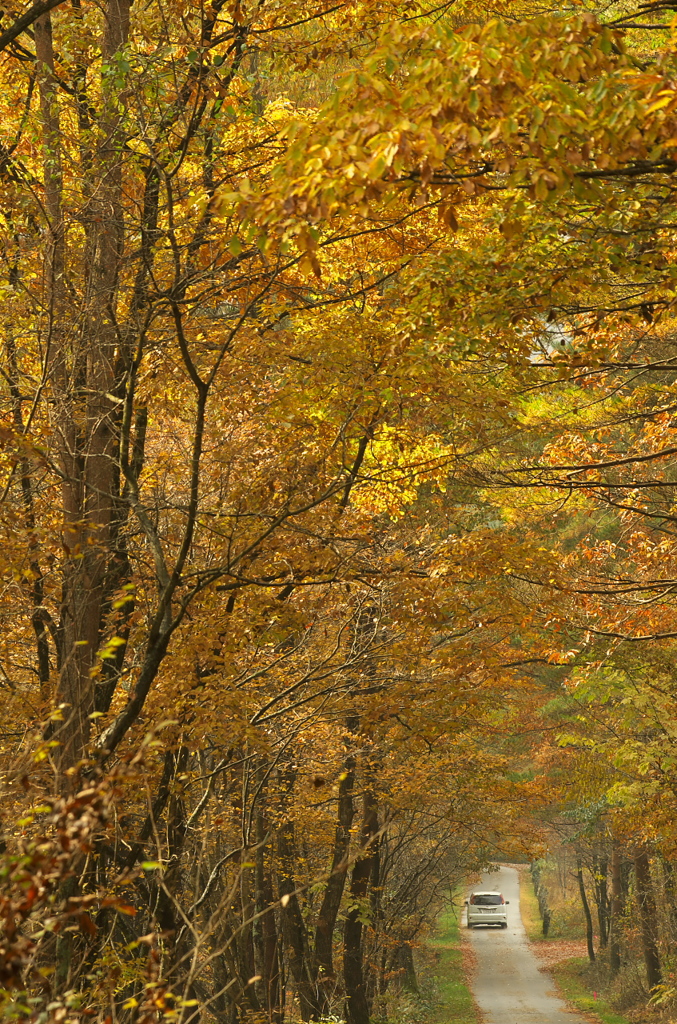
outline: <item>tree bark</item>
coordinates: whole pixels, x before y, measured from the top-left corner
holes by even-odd
[[[315,935],[315,955],[318,974],[318,981],[323,991],[327,984],[335,979],[335,971],[333,963],[333,935],[347,876],[347,860],[350,844],[350,831],[354,816],[353,794],[355,773],[355,758],[349,755],[344,764],[344,769],[339,783],[338,804],[338,819],[335,831],[332,864],[317,919]]]
[[[410,942],[402,941],[397,946],[393,959],[395,969],[399,971],[400,985],[406,991],[415,994],[419,994],[419,990],[414,961],[412,947]]]
[[[99,123],[100,139],[91,165],[92,185],[87,228],[89,277],[87,283],[82,336],[75,339],[69,356],[60,323],[59,304],[63,305],[64,252],[62,218],[56,206],[61,164],[54,158],[45,173],[47,214],[50,222],[50,250],[49,263],[52,298],[50,305],[50,344],[53,384],[58,395],[57,412],[63,479],[63,543],[66,554],[62,608],[62,657],[57,699],[64,706],[63,721],[53,731],[60,745],[58,756],[62,773],[87,755],[90,735],[90,716],[94,709],[95,656],[98,651],[115,490],[114,457],[116,442],[114,417],[115,351],[118,341],[115,320],[116,293],[123,238],[122,203],[122,162],[120,89],[108,72],[102,80],[102,111]],[[57,133],[49,14],[36,21],[36,50],[44,71],[40,82],[47,143]],[[113,64],[128,38],[130,0],[107,0],[102,55],[106,69]]]
[[[310,966],[309,947],[306,928],[296,890],[294,867],[297,860],[294,822],[289,818],[278,827],[277,847],[280,864],[279,871],[279,892],[283,907],[282,916],[284,940],[289,962],[289,966],[298,991],[300,1013],[303,1021],[317,1020],[322,1016]],[[287,795],[291,790],[295,781],[295,771],[290,768],[279,774]]]
[[[46,711],[51,701],[50,668],[50,658],[48,622],[56,636],[52,619],[44,605],[44,577],[40,563],[39,544],[36,528],[33,473],[31,464],[27,455],[22,454],[19,464],[21,495],[30,556],[29,562],[32,578],[30,586],[32,609],[31,619],[36,641],[36,658],[42,710]],[[10,392],[14,426],[20,436],[25,433],[19,370],[14,339],[8,336],[6,343],[7,361],[7,380]]]
[[[268,1020],[273,1024],[280,1024],[282,1018],[279,987],[280,979],[278,939],[274,908],[275,901],[269,860],[270,850],[267,840],[268,824],[263,808],[260,808],[257,814],[256,892],[256,907],[257,919],[255,929],[255,943],[259,961],[257,972],[262,976],[259,988],[261,995],[260,1001],[267,1012]]]
[[[621,963],[621,922],[624,906],[624,899],[621,866],[621,858],[618,844],[614,840],[611,857],[611,911],[609,952],[611,973],[613,977],[620,971]]]
[[[594,936],[592,917],[585,888],[582,862],[581,858],[577,858],[577,878],[586,924],[586,933],[587,951],[589,959],[591,963],[595,963]]]
[[[258,998],[256,985],[248,983],[256,974],[256,964],[254,944],[254,920],[256,907],[254,882],[255,884],[254,870],[250,864],[251,851],[245,848],[242,855],[239,883],[240,895],[240,904],[239,915],[241,924],[237,936],[238,959],[240,974],[244,982],[247,1001],[252,1010],[257,1011],[261,1009]]]
[[[350,904],[344,927],[344,959],[343,963],[346,1000],[346,1019],[349,1024],[369,1024],[370,1010],[364,974],[363,953],[363,935],[365,920],[370,908],[368,904],[369,885],[373,874],[378,830],[378,803],[371,789],[366,789],[363,798],[363,814],[361,834],[362,853],[356,861],[351,875]]]
[[[653,989],[662,983],[662,976],[658,945],[658,932],[655,900],[653,895],[648,852],[644,849],[636,852],[634,863],[637,897],[640,916],[643,952],[646,968],[649,989]]]
[[[595,854],[593,858],[594,889],[599,929],[599,943],[600,949],[606,949],[608,944],[609,924],[609,904],[607,880],[608,876],[608,860],[604,855],[600,858]]]
[[[664,888],[668,911],[670,931],[670,936],[673,943],[677,938],[677,896],[675,883],[676,881],[674,867],[670,861],[664,859],[662,862],[664,881]]]

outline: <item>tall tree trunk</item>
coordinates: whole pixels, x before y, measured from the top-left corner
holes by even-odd
[[[261,1010],[255,985],[249,982],[256,974],[256,965],[254,943],[255,891],[254,886],[255,881],[254,870],[250,863],[251,852],[246,847],[243,851],[240,869],[240,907],[239,911],[240,925],[237,936],[239,971],[244,983],[247,1000],[251,1009],[255,1011]]]
[[[47,362],[50,372],[54,398],[55,428],[60,440],[60,458],[62,474],[63,526],[62,542],[66,557],[64,572],[64,599],[59,630],[62,640],[61,675],[72,670],[73,663],[83,658],[83,644],[75,646],[75,638],[65,631],[67,595],[71,593],[70,577],[78,574],[80,549],[79,526],[83,510],[76,440],[77,434],[73,404],[73,396],[79,361],[68,356],[65,326],[65,240],[62,195],[63,186],[60,115],[57,80],[55,76],[51,16],[48,12],[36,20],[34,30],[42,131],[44,206],[47,222],[44,267],[44,303],[46,314],[42,329]],[[92,709],[86,706],[80,713],[77,692],[60,680],[58,702],[66,704],[65,721],[55,728],[60,742],[59,760],[65,768],[79,759],[68,755],[67,751],[73,746],[79,755],[86,745],[90,723],[88,716]]]
[[[58,396],[56,404],[63,476],[63,543],[66,554],[62,608],[62,656],[57,698],[64,707],[64,721],[55,729],[62,772],[87,755],[90,733],[90,716],[94,709],[93,675],[99,642],[114,495],[115,428],[114,423],[115,351],[118,340],[115,322],[115,300],[123,240],[122,201],[122,117],[117,76],[104,73],[102,84],[102,111],[98,126],[100,139],[91,163],[92,187],[87,226],[89,276],[82,336],[76,339],[69,354],[62,323],[64,260],[63,221],[60,210],[60,161],[53,159],[46,170],[46,206],[50,224],[50,346],[53,383]],[[58,130],[49,16],[45,14],[36,27],[36,51],[43,70],[41,78],[41,100],[47,140],[56,138]],[[107,0],[102,55],[105,69],[114,64],[128,37],[130,0]]]
[[[298,991],[300,1013],[303,1021],[320,1019],[321,1013],[311,969],[307,932],[297,894],[294,868],[297,860],[294,821],[289,818],[278,827],[277,846],[279,861],[279,894],[283,905],[282,918],[284,939],[291,973]],[[279,774],[286,796],[290,795],[295,781],[295,769],[288,768]]]
[[[40,562],[40,547],[36,530],[33,470],[27,454],[22,454],[19,463],[21,496],[30,557],[31,583],[32,623],[36,641],[36,658],[42,711],[46,712],[51,701],[50,668],[50,657],[48,623],[52,629],[58,658],[58,640],[52,619],[44,605],[44,578]],[[6,343],[7,363],[6,375],[11,397],[14,427],[21,436],[25,433],[19,370],[14,339],[8,336]]]
[[[609,905],[607,879],[608,875],[608,859],[603,855],[600,859],[595,853],[593,861],[594,888],[599,930],[599,943],[600,949],[605,949],[608,944],[609,922]]]
[[[256,892],[256,907],[257,919],[255,929],[255,943],[258,955],[258,965],[257,972],[262,977],[259,988],[261,995],[260,1001],[267,1012],[268,1020],[273,1024],[280,1024],[281,1018],[280,994],[279,987],[280,978],[277,928],[274,909],[275,900],[269,860],[270,856],[270,848],[267,841],[268,824],[263,808],[260,807],[257,814]]]
[[[677,939],[677,900],[676,883],[674,865],[669,861],[664,859],[662,862],[665,896],[668,910],[670,937],[673,944]]]
[[[378,803],[371,789],[366,788],[363,798],[363,814],[361,834],[362,853],[355,863],[351,874],[350,897],[350,908],[344,925],[344,978],[346,997],[346,1019],[349,1024],[369,1024],[370,1011],[364,974],[363,951],[363,941],[364,919],[369,910],[368,897],[370,880],[373,874],[376,852],[375,847],[378,830]]]
[[[643,952],[646,968],[648,985],[651,990],[662,983],[662,976],[658,945],[658,932],[655,900],[653,895],[648,852],[644,849],[636,853],[634,862],[637,897],[641,926]]]
[[[595,963],[593,921],[585,888],[582,862],[581,858],[577,858],[577,878],[586,924],[586,933],[587,951],[590,962]]]
[[[53,345],[52,332],[60,330],[59,317],[63,313],[65,296],[65,243],[62,198],[63,181],[62,169],[61,133],[57,80],[55,76],[51,15],[47,12],[35,20],[34,29],[38,84],[43,135],[42,141],[44,190],[44,206],[47,219],[47,246],[44,277],[44,291],[48,313],[47,326],[47,342],[51,357],[59,359],[64,355],[59,344]]]
[[[64,305],[65,244],[62,199],[63,184],[58,85],[54,72],[51,16],[47,13],[39,17],[34,24],[34,33],[42,131],[44,207],[47,218],[47,248],[44,264],[44,295],[47,314],[44,332],[47,352],[52,352],[60,346],[53,335],[58,331]],[[43,577],[39,562],[37,538],[33,532],[35,527],[32,474],[28,458],[23,454],[20,465],[22,498],[31,554],[33,612],[32,619],[36,640],[37,666],[41,698],[45,711],[51,700],[49,646],[46,622],[51,620],[43,604],[44,592]],[[21,391],[14,339],[10,336],[7,340],[8,378],[12,400],[14,424],[20,434],[25,433],[21,404]],[[15,269],[15,284],[19,283],[18,260]],[[57,648],[57,661],[59,643],[53,630]]]
[[[339,783],[337,823],[335,833],[331,868],[318,914],[315,935],[315,954],[321,998],[326,1002],[326,986],[335,980],[335,971],[333,963],[333,935],[347,876],[347,860],[350,844],[350,831],[354,816],[353,796],[355,773],[355,758],[351,755],[346,758]],[[349,719],[347,724],[350,731],[354,732],[357,726],[357,719]]]
[[[411,942],[401,941],[400,940],[392,957],[393,968],[399,972],[399,983],[405,991],[415,994],[419,994],[419,990]]]
[[[382,925],[381,882],[381,861],[383,841],[378,835],[371,844],[371,872],[369,882],[370,910],[370,927],[366,933],[363,929],[362,955],[364,963],[365,954],[378,947],[379,935]],[[381,979],[377,970],[373,968],[367,972],[366,980],[367,1000],[371,1014],[374,1006],[374,1001],[379,990]],[[365,938],[371,939],[370,946],[365,942]],[[370,964],[372,958],[368,957]],[[383,1016],[385,1012],[378,1015]]]
[[[176,753],[169,751],[166,756],[170,765],[166,831],[167,839],[167,867],[162,877],[152,884],[150,903],[157,931],[163,934],[165,966],[164,973],[175,987],[180,984],[182,969],[182,950],[178,932],[180,919],[177,915],[177,900],[175,894],[180,890],[182,865],[187,824],[184,800],[176,791],[178,776],[185,771],[190,753],[186,746],[181,746]]]
[[[624,898],[621,867],[621,858],[618,843],[614,840],[611,857],[611,912],[609,952],[611,973],[615,976],[620,970],[621,964],[621,923],[624,906]]]

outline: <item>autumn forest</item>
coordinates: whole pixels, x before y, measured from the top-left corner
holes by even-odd
[[[612,979],[634,970],[644,1013],[676,1012],[677,990],[677,5],[671,0],[441,0],[6,0],[0,13],[0,785],[0,1020],[51,1024],[260,1024],[397,1021],[397,993],[416,991],[416,948],[465,879],[495,860],[530,862],[565,843],[598,919],[596,951]]]

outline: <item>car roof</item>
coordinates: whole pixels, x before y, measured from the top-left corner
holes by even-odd
[[[473,895],[502,895],[500,891],[473,890]]]

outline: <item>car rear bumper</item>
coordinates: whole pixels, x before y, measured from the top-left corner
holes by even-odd
[[[499,913],[468,913],[467,919],[468,925],[493,924],[507,924],[507,913],[503,911]]]

